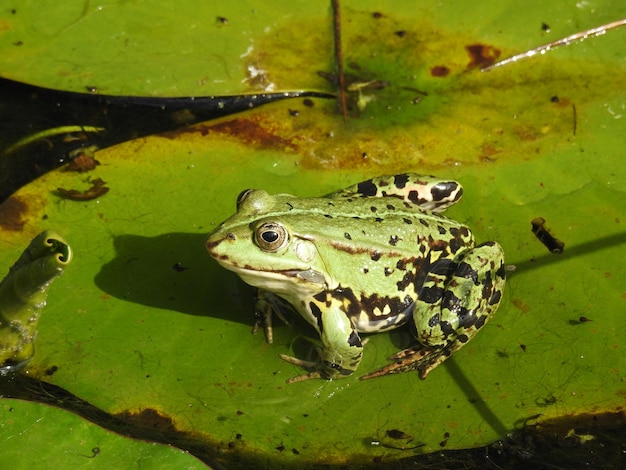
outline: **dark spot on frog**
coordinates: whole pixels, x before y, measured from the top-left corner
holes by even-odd
[[[381,218],[377,217],[376,219],[375,217],[375,221],[378,223],[384,222],[382,221],[385,219]]]
[[[550,27],[547,23],[543,22],[542,21],[541,28],[542,30],[547,33],[550,32]]]
[[[396,246],[398,242],[401,239],[396,235],[391,235],[388,243],[392,246]]]
[[[457,336],[456,339],[457,340],[462,343],[467,343],[469,340],[468,336],[464,334],[461,334]]]
[[[289,109],[288,111],[290,116],[295,117],[299,116],[299,112],[300,111],[296,110]]]
[[[419,197],[419,193],[417,191],[413,190],[408,192],[407,199],[417,205],[419,205],[425,202],[425,200],[424,199]]]
[[[348,343],[350,346],[357,347],[362,347],[362,343],[360,338],[356,332],[352,331],[348,339]]]
[[[462,196],[463,192],[459,187],[458,183],[452,181],[447,182],[443,182],[436,185],[431,188],[431,193],[433,200],[438,201],[446,199],[454,192],[458,190],[458,191],[453,200],[456,201]]]
[[[370,208],[371,212],[375,213],[375,211],[376,213],[378,209],[374,206],[371,206]]]
[[[403,218],[403,222],[406,224],[411,225],[413,223],[411,219],[405,218]]]
[[[378,261],[381,257],[381,253],[377,251],[373,251],[375,252],[372,252],[370,257],[372,261]]]
[[[498,290],[494,292],[489,301],[489,305],[495,305],[500,302],[502,294],[502,292]]]
[[[374,12],[373,11],[372,16],[375,19],[379,19],[384,17],[384,15],[380,12]]]
[[[318,306],[315,302],[309,302],[309,307],[311,312],[316,319],[317,323],[320,333],[321,334],[323,330],[322,316],[322,312]],[[323,299],[320,301],[324,301],[326,297],[326,293],[325,292],[315,296],[316,300],[317,299],[319,295],[323,294]]]
[[[333,218],[332,215],[329,214],[325,214],[324,217],[328,219],[332,219]]]
[[[407,31],[401,30],[399,31],[394,32],[395,35],[401,38],[405,37]]]
[[[352,239],[349,233],[347,232],[344,233],[344,238],[346,238],[348,240],[352,240]]]
[[[448,67],[444,66],[435,66],[431,68],[430,72],[432,76],[437,77],[445,77],[450,74],[450,70]]]
[[[22,199],[16,196],[12,196],[0,204],[0,226],[3,230],[12,231],[20,231],[24,228],[25,221],[22,216],[27,212],[28,206]]]
[[[460,239],[454,238],[449,241],[449,246],[451,254],[455,254],[460,248],[463,244]]]
[[[469,68],[483,68],[494,64],[496,60],[500,57],[501,51],[492,46],[481,44],[473,44],[464,46],[470,57],[470,61],[467,66]]]
[[[362,270],[364,274],[365,274],[369,273],[369,269],[367,268],[363,268],[363,270]]]
[[[399,174],[394,176],[394,182],[395,186],[399,189],[403,189],[405,187],[409,180],[409,175],[405,173],[406,174]]]
[[[472,266],[465,262],[461,262],[458,266],[456,270],[456,276],[469,279],[471,278],[474,284],[478,284],[478,274],[476,270],[474,270]]]
[[[402,279],[397,284],[398,291],[404,291],[410,284],[414,285],[415,292],[419,292],[425,280],[427,274],[430,270],[425,268],[429,263],[430,255],[426,258],[415,258],[404,260],[400,260],[398,263],[397,268],[403,270],[408,263],[412,263],[412,269],[407,270]],[[402,263],[402,267],[398,266]]]
[[[555,95],[550,98],[550,101],[554,103],[558,103],[559,101],[559,97]]]
[[[46,375],[51,376],[58,370],[58,368],[57,366],[53,366],[45,370],[45,373]]]
[[[429,223],[425,220],[421,218],[420,217],[419,222],[425,227],[429,227]]]
[[[422,287],[419,292],[418,298],[420,301],[432,304],[439,302],[443,298],[444,291],[442,287],[431,286],[433,287]],[[438,315],[436,315],[437,321],[438,323]],[[434,316],[429,322],[433,321]]]
[[[397,263],[396,264],[396,268],[403,271],[407,268],[406,267],[407,262],[403,259],[399,259]]]
[[[279,452],[283,452],[285,449],[285,447],[283,443],[282,443],[274,449],[278,450]]]
[[[437,226],[438,231],[440,235],[442,235],[446,233],[446,229],[443,227],[439,225],[440,226]]]
[[[448,242],[447,242],[443,240],[433,240],[431,236],[429,236],[429,240],[428,242],[431,249],[431,250],[436,251],[445,251],[448,246],[449,246]]]
[[[392,268],[386,267],[384,269],[384,275],[387,277],[392,274],[393,274],[394,270]]]
[[[469,236],[469,230],[467,227],[463,226],[461,227],[454,227],[450,228],[450,233],[455,237],[465,237],[465,238]]]
[[[395,211],[395,207],[393,205],[389,204],[387,204],[386,208],[389,210],[393,211],[394,209]]]
[[[357,188],[357,192],[362,195],[365,196],[375,196],[377,192],[377,187],[373,182],[372,180],[368,180],[358,184]]]

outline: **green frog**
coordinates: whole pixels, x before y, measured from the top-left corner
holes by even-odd
[[[259,289],[258,304],[271,343],[271,313],[280,315],[281,300],[285,301],[318,331],[320,338],[319,361],[308,361],[281,354],[282,359],[306,369],[308,373],[289,379],[289,383],[313,378],[336,379],[349,376],[355,372],[362,358],[364,341],[360,334],[385,332],[410,322],[418,344],[393,356],[388,366],[361,377],[368,378],[413,370],[422,378],[471,340],[494,314],[501,302],[505,281],[503,251],[497,242],[487,242],[476,246],[469,227],[439,214],[461,198],[463,191],[459,182],[411,173],[373,178],[324,197],[302,198],[286,194],[271,195],[262,190],[245,190],[237,198],[237,212],[208,235],[206,244],[209,254],[223,266],[239,275],[243,281]]]

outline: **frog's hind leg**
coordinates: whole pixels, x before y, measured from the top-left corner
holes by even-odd
[[[413,370],[417,370],[422,380],[432,370],[465,345],[494,314],[501,300],[505,279],[504,261],[501,247],[496,242],[487,242],[463,253],[456,259],[448,263],[441,263],[439,267],[430,272],[420,292],[414,315],[417,339],[421,344],[398,353],[390,358],[393,363],[362,378],[369,378]]]
[[[403,173],[394,175],[382,176],[370,179],[331,194],[326,196],[331,198],[380,197],[392,197],[401,199],[420,208],[436,212],[441,212],[457,202],[463,194],[463,188],[457,181],[444,179],[438,177],[411,173]]]

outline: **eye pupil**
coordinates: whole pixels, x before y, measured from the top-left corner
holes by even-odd
[[[268,230],[262,233],[261,236],[265,242],[270,243],[272,243],[278,240],[279,236],[277,232]]]

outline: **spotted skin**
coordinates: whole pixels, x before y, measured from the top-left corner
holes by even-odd
[[[317,330],[320,336],[319,361],[310,362],[289,356],[280,356],[285,360],[309,370],[307,374],[294,378],[290,382],[314,378],[334,379],[349,376],[358,368],[364,350],[360,334],[387,331],[411,321],[421,346],[398,353],[386,367],[370,374],[366,378],[416,369],[422,378],[476,335],[498,308],[504,286],[504,265],[502,249],[495,241],[476,246],[470,228],[439,214],[460,199],[463,190],[459,182],[409,173],[370,179],[322,198],[301,198],[284,194],[272,195],[260,190],[245,190],[237,199],[237,213],[220,225],[209,235],[206,245],[209,252],[222,266],[235,272],[246,282],[260,289],[260,301],[257,305],[271,340],[271,314],[278,313],[273,297],[284,300]]]

